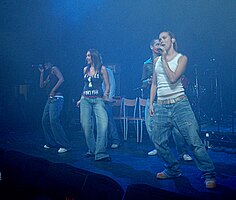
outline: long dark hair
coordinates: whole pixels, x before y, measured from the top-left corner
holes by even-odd
[[[97,51],[99,50],[93,49],[89,49],[88,52],[90,52],[91,55],[91,59],[94,65],[96,71],[98,71],[100,73],[102,65],[102,58],[99,52]],[[89,64],[87,70],[87,71],[89,70],[91,66]]]

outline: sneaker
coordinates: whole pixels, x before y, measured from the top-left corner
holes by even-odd
[[[119,147],[119,145],[117,144],[112,144],[111,147],[113,149],[115,149]]]
[[[70,150],[70,149],[63,148],[59,148],[58,153],[64,153]]]
[[[182,158],[183,158],[184,161],[192,161],[193,160],[191,156],[188,154],[184,154]]]
[[[167,179],[176,178],[181,176],[181,173],[180,173],[177,175],[172,176],[168,175],[163,171],[158,173],[157,172],[156,178],[159,179]]]
[[[149,152],[148,153],[149,156],[153,156],[157,154],[157,150],[155,149]]]
[[[214,189],[216,186],[216,180],[214,179],[206,179],[205,182],[205,187],[208,189]]]
[[[50,149],[50,147],[49,146],[45,144],[43,147],[45,148],[43,149]]]

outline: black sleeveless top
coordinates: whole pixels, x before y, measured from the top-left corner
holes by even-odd
[[[83,95],[84,97],[93,98],[103,97],[102,83],[103,81],[102,74],[97,72],[92,76],[90,76],[86,73],[84,76],[84,82]]]
[[[49,97],[49,95],[52,89],[56,84],[58,80],[57,76],[52,73],[52,70],[53,69],[49,70],[46,80],[47,82],[46,86],[46,90]],[[61,86],[60,84],[60,87],[55,91],[55,95],[61,96],[63,95],[62,88],[63,82]]]

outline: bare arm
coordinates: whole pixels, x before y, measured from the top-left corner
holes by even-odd
[[[80,106],[81,98],[77,101],[76,106],[79,107]],[[83,74],[85,74],[87,69],[87,67],[84,67],[83,72]]]
[[[104,94],[104,98],[107,99],[108,98],[110,89],[108,76],[107,71],[104,65],[103,67],[102,65],[101,72],[103,76],[104,82],[106,88]]]
[[[39,68],[40,74],[40,88],[41,88],[45,87],[46,83],[46,81],[44,81],[44,69],[43,68]]]
[[[176,83],[183,74],[185,71],[187,63],[187,57],[185,56],[181,56],[178,61],[178,65],[174,73],[173,71],[172,71],[169,66],[166,60],[166,58],[163,54],[162,59],[162,61],[163,67],[167,76],[171,83]]]

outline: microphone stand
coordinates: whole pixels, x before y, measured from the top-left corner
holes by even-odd
[[[222,100],[221,89],[219,79],[218,67],[216,63],[216,59],[215,58],[211,58],[210,60],[211,64],[214,69],[214,86],[215,92],[214,90],[215,99],[216,113],[215,120],[213,119],[217,126],[217,133],[220,133],[220,123],[222,112],[221,114],[222,108]]]
[[[221,94],[219,94],[220,92],[219,82],[218,77],[218,73],[216,69],[215,72],[215,88],[216,104],[217,108],[216,112],[217,118],[216,116],[217,130],[218,134],[220,131],[220,121],[221,117],[222,99]]]
[[[197,112],[197,117],[199,124],[199,132],[201,132],[201,112],[200,108],[199,93],[199,88],[198,73],[197,66],[195,66],[195,83],[194,88],[196,92],[196,96]]]

